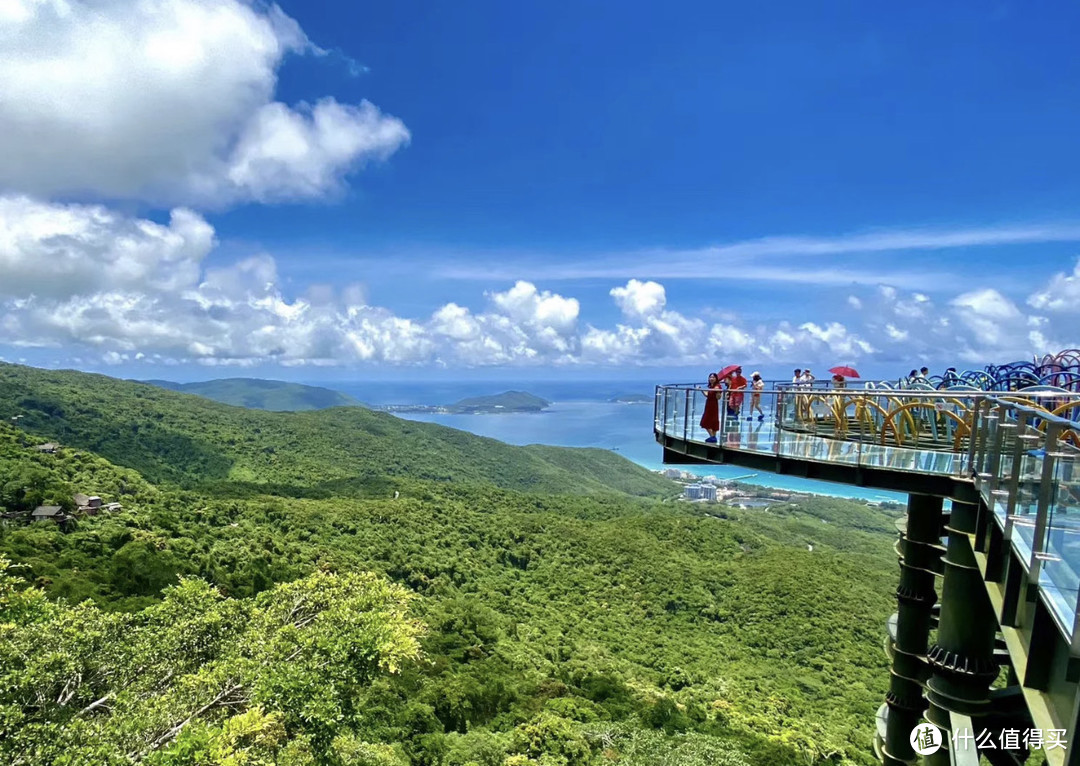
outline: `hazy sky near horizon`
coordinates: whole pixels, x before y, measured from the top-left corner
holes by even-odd
[[[249,374],[315,380],[368,372],[386,376],[421,369],[464,374],[593,375],[634,368],[710,368],[729,361],[779,369],[793,363],[864,365],[867,369],[1006,361],[1080,345],[1080,102],[1075,97],[1080,70],[1071,33],[1080,23],[1080,7],[1067,3],[976,2],[875,5],[852,1],[758,3],[528,2],[244,2],[240,0],[9,0],[0,9],[0,359],[180,379]]]

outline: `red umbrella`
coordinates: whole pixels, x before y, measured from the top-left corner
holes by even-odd
[[[848,378],[860,378],[859,373],[854,368],[845,366],[839,366],[830,369],[828,372]]]
[[[741,368],[741,365],[730,365],[725,367],[717,373],[718,378],[723,379],[728,376],[736,370]]]

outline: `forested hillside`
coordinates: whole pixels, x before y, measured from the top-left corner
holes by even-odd
[[[673,483],[603,450],[567,450],[559,454],[573,456],[570,467],[550,461],[544,448],[514,446],[437,425],[408,421],[357,407],[297,413],[274,413],[240,409],[149,385],[71,371],[51,371],[0,363],[0,418],[19,417],[20,427],[68,445],[90,450],[117,464],[136,469],[150,481],[172,483],[188,487],[214,485],[217,492],[233,492],[246,485],[275,486],[275,493],[303,495],[337,493],[346,485],[356,488],[372,483],[380,487],[393,478],[483,482],[507,488],[575,494],[616,490],[638,495],[675,494]]]
[[[874,715],[889,682],[880,638],[896,581],[893,520],[862,504],[820,498],[767,513],[672,503],[666,483],[648,476],[627,488],[655,496],[638,498],[617,490],[614,478],[630,464],[609,453],[514,449],[464,434],[366,413],[350,425],[374,455],[353,475],[333,461],[334,448],[347,449],[348,429],[305,415],[249,412],[109,379],[1,367],[0,407],[21,407],[18,428],[0,424],[0,505],[16,512],[83,492],[123,504],[121,511],[77,518],[66,531],[53,523],[9,519],[0,530],[0,555],[12,561],[0,585],[0,763],[341,764],[392,766],[489,766],[869,764]],[[122,467],[87,448],[113,416],[128,433],[184,438],[232,463],[212,484],[199,481],[197,465],[174,452],[139,455],[121,447],[120,429],[101,442],[130,466]],[[568,476],[585,460],[592,478],[588,494],[532,490]],[[412,429],[423,434],[412,463],[392,443]],[[266,446],[302,453],[264,462],[242,454]],[[32,449],[45,437],[61,441],[56,455]],[[332,449],[306,443],[325,432]],[[236,443],[213,452],[226,432]],[[435,477],[422,473],[450,460]]]
[[[360,402],[344,393],[321,387],[271,380],[244,378],[230,378],[201,382],[181,383],[159,380],[143,381],[146,383],[171,390],[198,395],[221,403],[248,408],[272,411],[303,411],[348,406],[362,406]]]

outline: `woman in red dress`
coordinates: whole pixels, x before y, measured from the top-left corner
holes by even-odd
[[[717,442],[716,434],[719,429],[719,406],[718,399],[721,388],[717,373],[710,373],[708,380],[708,390],[705,394],[706,404],[699,425],[708,432],[709,436],[705,441],[712,444]]]

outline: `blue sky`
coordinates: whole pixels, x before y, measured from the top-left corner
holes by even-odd
[[[706,367],[731,360],[763,365],[854,363],[885,369],[910,359],[975,365],[1080,345],[1078,69],[1072,38],[1080,10],[1065,3],[1034,7],[1015,2],[873,5],[863,2],[689,3],[431,3],[295,2],[251,6],[236,0],[178,0],[168,14],[140,15],[111,0],[60,18],[47,4],[18,0],[0,26],[0,76],[16,85],[0,113],[0,269],[7,319],[0,323],[0,357],[153,377],[206,377],[253,373],[307,379],[428,367],[450,373],[552,369],[579,376],[621,367]],[[89,55],[106,64],[91,72],[77,65]],[[58,74],[43,74],[42,62],[59,58]]]

